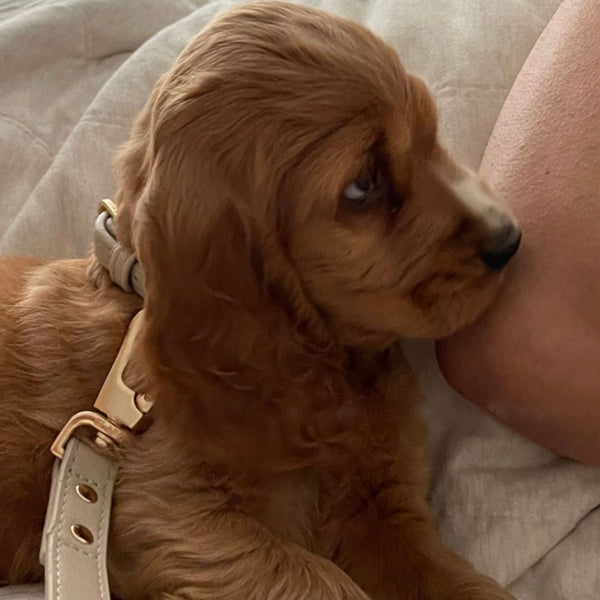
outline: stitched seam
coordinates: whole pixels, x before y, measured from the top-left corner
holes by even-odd
[[[104,546],[102,542],[104,533],[108,530],[107,524],[112,495],[107,497],[108,492],[112,491],[112,483],[116,474],[116,465],[112,464],[109,466],[108,483],[101,485],[92,479],[82,476],[75,468],[75,464],[80,453],[80,448],[78,444],[73,451],[68,463],[65,467],[66,471],[65,483],[61,491],[61,503],[56,552],[57,556],[68,549],[95,560],[97,577],[101,600],[110,600],[110,596],[107,597],[102,581],[103,569],[103,554]],[[64,531],[65,517],[65,507],[68,493],[75,478],[93,484],[98,490],[99,497],[102,504],[100,508],[100,518],[98,530],[98,536],[93,552],[88,552],[67,542],[63,542],[60,533]],[[57,600],[61,599],[61,593],[63,584],[60,569],[60,562],[57,558],[55,562],[57,575],[56,580]]]
[[[61,571],[60,566],[61,562],[59,558],[61,550],[64,545],[60,534],[63,530],[65,515],[65,509],[67,492],[72,476],[72,467],[80,448],[77,445],[72,455],[69,459],[69,464],[67,469],[67,475],[61,494],[62,495],[58,532],[56,548],[56,562],[55,560],[57,574],[56,581],[56,598],[59,600],[61,596]]]
[[[108,483],[103,487],[102,494],[103,502],[99,530],[98,534],[99,538],[96,550],[97,568],[97,574],[99,587],[102,600],[106,599],[102,582],[103,566],[102,561],[102,557],[105,550],[103,541],[108,537],[108,513],[110,509],[112,493],[112,487],[111,483],[116,475],[116,465],[110,465],[108,476]]]
[[[82,475],[77,471],[73,470],[69,471],[74,475],[80,480],[84,482],[92,485],[97,488],[98,488],[102,487],[99,483]]]
[[[86,551],[71,544],[65,542],[64,544],[63,542],[63,548],[67,548],[85,556],[92,558],[95,558],[96,554],[95,552],[86,552]]]

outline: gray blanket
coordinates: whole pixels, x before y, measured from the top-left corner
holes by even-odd
[[[57,257],[79,257],[87,251],[98,199],[111,196],[115,188],[109,165],[116,147],[125,140],[134,114],[140,109],[158,76],[166,69],[189,39],[217,12],[234,3],[226,1],[180,0],[78,0],[46,1],[3,0],[0,11],[0,254],[23,253]],[[447,388],[434,363],[429,343],[407,343],[407,352],[418,374],[425,398],[424,408],[431,430],[434,477],[431,500],[444,539],[479,568],[497,579],[522,600],[599,600],[600,591],[600,471],[556,457],[496,423]],[[464,161],[476,169],[501,105],[526,56],[556,8],[560,0],[314,0],[314,4],[367,24],[396,47],[408,68],[424,76],[436,94],[442,120],[441,131],[448,146]],[[3,589],[0,598],[29,598],[30,590]]]

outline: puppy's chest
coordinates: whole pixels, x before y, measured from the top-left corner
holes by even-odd
[[[286,474],[283,478],[274,481],[257,483],[247,487],[241,494],[241,503],[243,508],[272,531],[276,536],[311,549],[314,545],[314,531],[318,521],[318,487],[312,473],[302,472]]]
[[[286,474],[285,479],[258,484],[240,491],[241,507],[281,539],[298,544],[309,550],[327,557],[331,556],[345,519],[357,509],[351,491],[354,479],[352,472],[343,472],[315,470],[308,469],[297,473]]]

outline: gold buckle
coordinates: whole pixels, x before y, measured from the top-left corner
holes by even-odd
[[[123,382],[122,375],[130,356],[133,344],[142,325],[144,316],[143,311],[139,311],[133,318],[120,349],[94,404],[94,408],[100,411],[113,421],[130,429],[134,427],[152,407],[152,401],[144,396],[133,391]]]
[[[96,432],[94,440],[96,444],[106,448],[115,445],[120,445],[127,440],[129,433],[125,428],[133,429],[151,408],[153,403],[151,399],[128,388],[123,381],[122,376],[130,356],[133,344],[142,325],[144,316],[142,310],[135,315],[130,324],[120,349],[94,404],[94,408],[100,412],[88,411],[80,412],[70,418],[57,437],[51,447],[53,454],[59,458],[63,457],[66,444],[77,429],[85,426],[93,428]]]
[[[98,212],[99,214],[105,211],[109,213],[110,216],[114,219],[116,219],[117,213],[117,207],[111,199],[101,199]]]
[[[127,439],[129,434],[121,427],[112,422],[107,418],[97,412],[89,411],[83,411],[72,416],[60,432],[52,444],[51,449],[52,453],[59,459],[63,459],[66,446],[69,440],[77,430],[83,427],[90,427],[95,430],[95,435],[93,441],[98,445],[104,448],[108,448],[117,445],[122,445]]]

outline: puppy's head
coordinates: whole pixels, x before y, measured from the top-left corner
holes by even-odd
[[[438,143],[436,109],[424,82],[406,72],[392,49],[363,27],[312,9],[270,2],[247,5],[217,19],[191,42],[170,70],[159,81],[119,161],[120,239],[135,246],[146,271],[149,308],[191,328],[215,320],[229,308],[263,312],[268,303],[285,304],[298,323],[314,312],[346,344],[382,345],[402,337],[442,337],[475,319],[489,305],[501,282],[503,266],[517,249],[520,235],[512,217],[477,176],[456,164]]]

